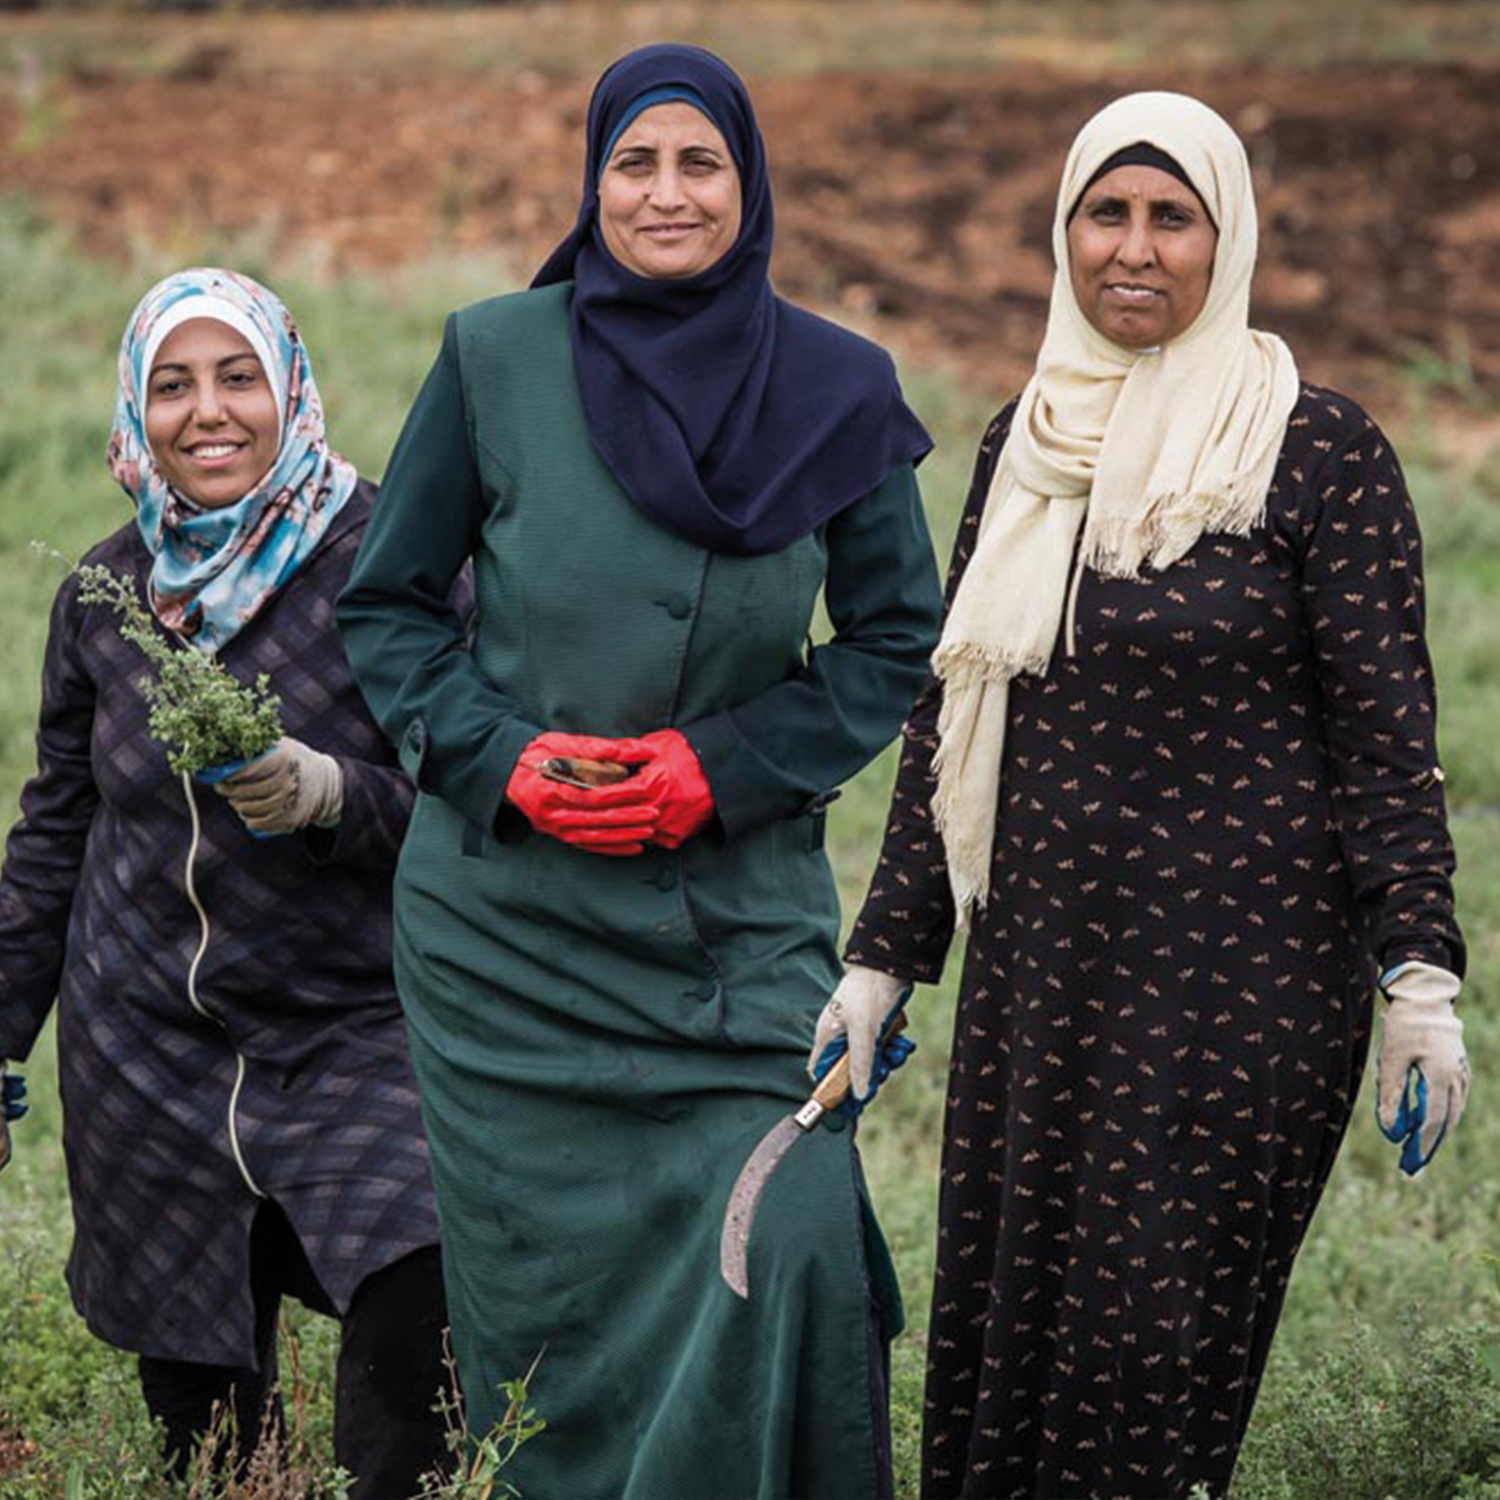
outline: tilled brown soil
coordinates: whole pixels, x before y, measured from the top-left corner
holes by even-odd
[[[229,44],[188,52],[167,75],[146,78],[83,70],[52,89],[42,127],[16,87],[0,100],[0,191],[22,189],[49,205],[106,254],[140,240],[189,246],[247,230],[330,267],[391,265],[442,248],[498,247],[523,276],[570,224],[577,202],[587,78],[524,72],[497,79],[449,70],[379,82],[299,71],[245,77]],[[786,294],[841,313],[919,357],[947,358],[1004,392],[1024,376],[1040,335],[1050,277],[1051,198],[1070,136],[1091,110],[1123,90],[1161,84],[1164,71],[1090,75],[1020,68],[978,75],[901,73],[760,76],[751,80],[773,159],[778,221],[776,280]],[[1170,84],[1209,100],[1242,131],[1256,167],[1263,234],[1255,320],[1288,336],[1309,375],[1360,390],[1419,346],[1440,351],[1459,380],[1500,378],[1500,69],[1450,65],[1346,68],[1315,73],[1169,70]]]

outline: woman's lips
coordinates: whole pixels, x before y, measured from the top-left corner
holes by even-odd
[[[1130,305],[1143,306],[1165,295],[1162,290],[1140,285],[1117,283],[1110,283],[1105,286],[1105,293]]]
[[[696,231],[700,226],[695,223],[674,223],[646,225],[641,227],[639,232],[655,239],[670,239],[679,238]]]
[[[201,468],[215,469],[227,466],[238,457],[245,445],[241,443],[217,443],[215,444],[199,444],[187,449],[183,450],[188,459]]]

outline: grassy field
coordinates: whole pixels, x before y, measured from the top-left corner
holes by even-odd
[[[1402,1180],[1364,1102],[1298,1268],[1233,1500],[1500,1500],[1500,1288],[1492,1257],[1500,1248],[1500,1114],[1491,1103],[1500,1050],[1500,660],[1500,454],[1449,456],[1421,415],[1395,428],[1428,540],[1432,641],[1442,693],[1442,736],[1461,864],[1459,901],[1473,956],[1465,1007],[1476,1092],[1462,1131],[1421,1182]],[[118,334],[138,291],[170,266],[148,259],[126,269],[91,264],[23,205],[0,203],[1,366],[7,375],[0,415],[0,669],[10,687],[0,708],[0,804],[8,822],[31,759],[39,659],[60,565],[31,548],[36,540],[71,557],[129,515],[103,464]],[[104,1500],[163,1495],[129,1360],[91,1341],[70,1310],[61,1274],[70,1235],[50,1034],[28,1066],[35,1109],[16,1130],[17,1159],[0,1182],[0,1430],[20,1430],[41,1447],[41,1461],[0,1481],[5,1496]],[[293,267],[260,265],[254,245],[197,246],[198,259],[224,258],[272,279],[297,314],[315,359],[336,443],[374,476],[435,348],[444,311],[507,281],[498,261],[430,263],[385,280],[315,281]],[[869,1170],[909,1297],[912,1327],[896,1352],[896,1419],[902,1496],[914,1497],[925,1303],[930,1277],[943,1068],[952,1003],[951,979],[917,999],[913,1023],[922,1048],[873,1113],[862,1137]],[[922,475],[940,548],[945,554],[988,403],[939,371],[906,370],[907,389],[941,445]],[[894,761],[886,755],[834,809],[830,844],[847,907],[857,901],[872,860]],[[326,1445],[332,1344],[328,1323],[297,1317],[310,1384],[311,1441]],[[1424,365],[1409,372],[1420,415]],[[1496,415],[1475,396],[1474,423]]]

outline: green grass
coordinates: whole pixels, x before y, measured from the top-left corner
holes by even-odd
[[[1435,448],[1427,424],[1396,430],[1427,537],[1431,637],[1442,694],[1442,739],[1460,857],[1459,904],[1473,954],[1464,1010],[1477,1090],[1469,1116],[1430,1174],[1415,1185],[1400,1178],[1365,1097],[1297,1268],[1234,1500],[1500,1500],[1479,1478],[1462,1490],[1455,1475],[1500,1455],[1494,1424],[1500,1389],[1500,1298],[1486,1253],[1500,1251],[1500,1114],[1487,1105],[1500,1064],[1500,670],[1500,455],[1462,471]],[[138,293],[173,264],[158,254],[125,268],[91,263],[21,205],[0,203],[0,277],[8,313],[0,325],[0,367],[8,373],[0,420],[0,665],[10,689],[0,706],[0,809],[8,822],[31,762],[37,685],[48,607],[62,567],[30,549],[35,538],[71,557],[130,514],[103,466],[119,333]],[[50,1029],[28,1066],[35,1108],[16,1130],[17,1158],[0,1182],[0,1428],[19,1427],[44,1446],[47,1466],[4,1481],[17,1500],[63,1496],[70,1472],[78,1500],[123,1500],[162,1495],[130,1359],[91,1340],[71,1310],[61,1275],[70,1235]],[[268,268],[253,244],[176,247],[183,260],[224,259],[270,279],[301,319],[339,446],[375,476],[436,347],[446,310],[505,284],[504,267],[485,261],[431,263],[389,279],[323,281],[296,266]],[[956,963],[944,984],[920,995],[913,1009],[920,1050],[870,1115],[862,1137],[868,1170],[909,1299],[910,1329],[895,1353],[895,1415],[902,1496],[915,1496],[922,1357],[934,1232],[937,1154]],[[940,554],[946,556],[980,430],[998,398],[966,389],[940,372],[905,371],[905,386],[941,445],[922,473]],[[874,856],[895,759],[888,753],[850,787],[831,815],[830,846],[847,909],[856,906]],[[334,1331],[327,1321],[299,1314],[315,1439],[326,1451]],[[1411,1478],[1418,1448],[1437,1487],[1420,1489]],[[1434,1401],[1459,1415],[1439,1421]]]

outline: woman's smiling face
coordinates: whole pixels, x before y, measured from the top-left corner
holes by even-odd
[[[1197,194],[1172,174],[1151,166],[1129,165],[1116,168],[1088,186],[1067,227],[1070,280],[1075,297],[1088,322],[1105,337],[1125,347],[1143,349],[1166,344],[1189,328],[1204,306],[1211,285],[1218,233]]]
[[[654,279],[679,279],[697,275],[717,262],[736,243],[741,223],[741,188],[739,174],[724,138],[715,125],[689,103],[668,102],[646,109],[621,133],[599,178],[599,223],[605,245],[616,261],[639,276]]]
[[[215,318],[197,318],[182,323],[164,339],[147,374],[144,430],[159,471],[180,494],[208,509],[222,508],[243,499],[266,474],[276,459],[280,439],[277,397],[256,354],[242,334]]]

